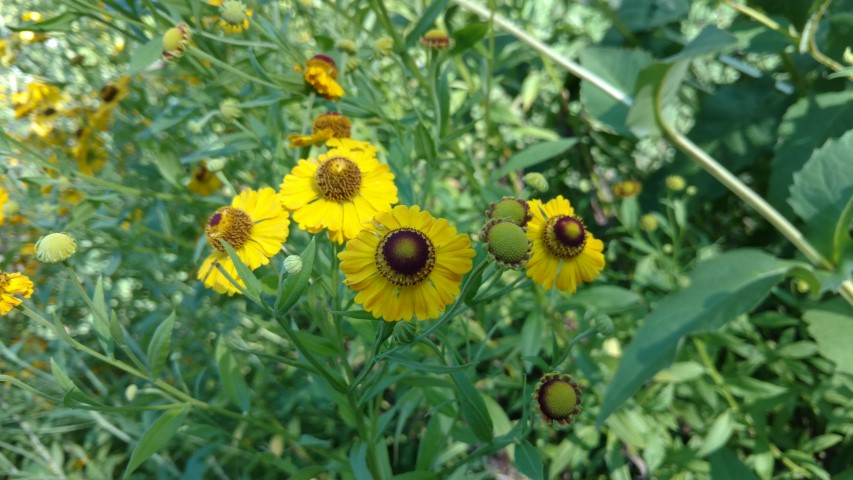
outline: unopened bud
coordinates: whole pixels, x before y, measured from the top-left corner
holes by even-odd
[[[58,263],[66,260],[75,254],[77,250],[77,243],[73,236],[63,233],[52,233],[39,239],[35,246],[37,259],[44,263]]]
[[[303,262],[300,256],[296,255],[289,255],[284,259],[283,264],[284,269],[288,272],[288,274],[294,275],[302,272]]]

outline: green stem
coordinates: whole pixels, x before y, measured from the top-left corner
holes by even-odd
[[[300,353],[332,387],[342,393],[348,391],[347,387],[338,380],[331,376],[325,367],[316,359],[292,330],[285,319],[276,317],[276,319],[283,329],[287,337]]]
[[[596,330],[594,328],[590,328],[573,338],[570,342],[566,348],[564,352],[558,360],[552,363],[551,368],[553,370],[558,370],[558,367],[568,358],[573,347],[577,344],[584,339],[596,334]]]
[[[239,69],[210,55],[196,47],[191,46],[189,52],[195,56],[208,61],[215,65],[247,80],[270,87],[277,89],[281,88],[280,87],[272,83],[257,77],[250,75]]]

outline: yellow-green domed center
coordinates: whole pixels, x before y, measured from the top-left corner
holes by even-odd
[[[524,226],[527,221],[528,210],[525,200],[510,198],[504,198],[501,201],[494,203],[489,215],[493,219],[506,219],[515,223],[520,226]]]
[[[354,199],[360,189],[362,181],[362,173],[356,164],[352,161],[343,157],[336,157],[323,162],[319,167],[315,176],[318,187],[326,198],[340,202],[345,202]]]
[[[509,221],[501,221],[489,227],[486,240],[489,252],[493,255],[497,261],[505,265],[515,266],[526,259],[528,253],[529,243],[524,230],[516,224]]]
[[[206,230],[206,234],[210,245],[217,250],[224,252],[225,248],[221,244],[219,240],[224,240],[235,250],[243,247],[250,237],[253,225],[251,218],[246,212],[240,209],[232,207],[222,207],[215,212],[210,218]]]
[[[538,400],[540,408],[544,416],[551,420],[562,422],[570,420],[578,411],[579,400],[577,387],[566,380],[558,377],[547,381],[540,387]]]

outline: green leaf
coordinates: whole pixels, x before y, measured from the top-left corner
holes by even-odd
[[[70,31],[74,22],[80,18],[80,13],[68,11],[48,19],[39,22],[7,27],[12,31],[18,32],[23,31],[29,31],[42,33],[45,32],[66,32]]]
[[[681,61],[670,65],[662,63],[654,64],[642,70],[637,80],[634,104],[630,107],[625,122],[628,127],[637,137],[656,136],[662,135],[662,128],[660,127],[661,115],[674,116],[673,109],[675,105],[679,88],[689,65],[689,61]],[[669,124],[672,120],[667,120]]]
[[[730,410],[726,410],[715,420],[709,429],[697,454],[700,458],[706,456],[716,451],[725,445],[731,436],[735,425],[734,419]]]
[[[440,365],[428,364],[418,361],[408,359],[402,354],[391,354],[386,357],[395,363],[412,369],[436,373],[448,373],[461,371],[471,366],[471,364],[457,365]]]
[[[446,432],[442,425],[443,419],[442,415],[438,413],[434,413],[429,421],[425,432],[420,438],[417,454],[416,469],[429,471],[434,469],[434,464],[438,456],[446,443]]]
[[[845,211],[853,195],[853,161],[853,130],[836,140],[828,140],[821,149],[816,150],[801,171],[795,174],[789,202],[795,212],[806,222],[806,235],[817,249],[836,264],[841,260],[842,252],[853,249],[853,241],[847,233],[853,209]]]
[[[182,175],[183,169],[180,163],[178,156],[171,152],[164,150],[160,150],[156,156],[157,166],[159,172],[164,179],[177,188],[181,188],[178,178]]]
[[[367,460],[367,445],[364,441],[360,440],[355,442],[349,452],[349,462],[356,480],[373,480],[373,477],[368,467]]]
[[[805,311],[802,318],[807,322],[809,333],[815,340],[820,348],[820,355],[836,363],[836,370],[853,376],[853,348],[850,347],[853,343],[853,308],[841,301],[833,303],[827,303],[818,308]]]
[[[188,408],[179,408],[167,411],[160,417],[145,431],[131,454],[127,467],[124,474],[126,478],[151,456],[159,450],[168,444],[183,424],[188,412]]]
[[[99,276],[92,299],[93,304],[92,319],[96,335],[100,344],[109,357],[113,355],[113,345],[112,336],[110,331],[109,316],[106,305],[103,280],[103,276]]]
[[[671,362],[674,356],[678,342],[686,335],[717,330],[736,315],[747,312],[761,301],[773,286],[777,285],[794,263],[777,259],[758,250],[744,249],[728,252],[701,263],[693,273],[688,287],[675,293],[659,302],[637,331],[632,341],[625,349],[618,368],[605,395],[597,421],[599,425],[637,391],[643,383]]]
[[[493,174],[493,178],[499,179],[510,172],[520,169],[525,169],[551,159],[563,153],[574,146],[578,142],[578,138],[565,138],[555,141],[537,143],[514,155],[501,167]]]
[[[451,56],[459,54],[469,49],[478,43],[488,34],[489,28],[488,23],[482,22],[476,22],[468,25],[454,32],[452,36],[455,44],[448,54]]]
[[[538,449],[526,440],[522,440],[517,446],[515,450],[515,464],[517,469],[532,480],[544,480],[544,469],[542,460]]]
[[[245,285],[245,295],[256,303],[261,303],[260,296],[262,289],[260,282],[248,267],[236,253],[232,247],[223,239],[218,240],[226,251],[234,265],[239,278]]]
[[[425,159],[428,163],[432,164],[436,155],[435,144],[428,130],[423,123],[419,122],[415,130],[414,142],[415,144],[415,151],[418,156]]]
[[[64,393],[63,402],[65,406],[72,406],[79,403],[91,405],[99,405],[99,402],[81,390],[70,378],[52,357],[50,361],[51,367],[51,373],[57,384]]]
[[[575,305],[579,305],[591,311],[598,313],[613,314],[626,312],[642,304],[643,300],[639,294],[621,287],[609,285],[597,285],[580,290],[575,294],[561,301],[560,308],[565,309]]]
[[[793,359],[801,359],[811,357],[817,354],[819,350],[818,346],[815,342],[801,341],[799,342],[795,342],[784,346],[778,349],[776,353],[782,357]]]
[[[769,182],[768,201],[784,214],[791,215],[793,211],[787,201],[789,197],[794,174],[802,169],[815,149],[823,145],[828,139],[837,138],[849,130],[853,122],[853,89],[848,91],[823,93],[801,99],[787,109],[778,130],[778,140],[774,138],[775,148]]]
[[[165,364],[169,354],[173,329],[176,315],[174,310],[155,330],[149,343],[146,354],[149,367],[154,377],[158,377],[161,370]]]
[[[476,438],[486,443],[490,442],[493,437],[493,423],[485,404],[479,392],[465,373],[461,372],[455,372],[450,374],[455,384],[455,390],[463,417]]]
[[[588,47],[581,50],[580,61],[583,66],[627,95],[636,91],[637,81],[641,71],[654,62],[654,58],[643,50],[630,50],[607,47]],[[590,114],[603,124],[618,133],[630,136],[631,132],[626,125],[628,111],[627,107],[590,83],[581,81],[580,100]]]
[[[711,53],[715,53],[724,50],[729,50],[735,48],[738,42],[738,38],[726,31],[720,29],[715,26],[711,25],[704,28],[692,41],[676,54],[664,59],[668,62],[673,62]]]
[[[219,374],[223,384],[223,388],[230,400],[244,412],[248,412],[251,407],[249,390],[245,380],[242,375],[239,364],[227,346],[223,336],[219,338],[215,352]]]
[[[279,317],[286,313],[298,302],[308,285],[313,269],[316,251],[316,245],[313,236],[308,245],[300,255],[302,262],[302,269],[298,274],[292,275],[288,275],[284,282],[280,281],[275,305],[274,309]]]
[[[824,434],[811,439],[802,446],[803,450],[809,453],[814,453],[826,450],[841,442],[844,438],[843,436],[836,434]]]
[[[711,472],[711,480],[758,480],[758,478],[733,452],[728,449],[721,449],[710,456]]]
[[[662,370],[653,377],[655,381],[667,383],[678,383],[693,380],[700,377],[705,373],[705,369],[701,364],[694,362],[679,362],[672,365],[668,368]]]
[[[626,2],[622,2],[617,12],[618,17],[631,31],[648,31],[687,16],[690,9],[690,0],[632,0]]]
[[[127,74],[131,75],[142,71],[158,59],[159,59],[163,49],[162,44],[162,36],[156,35],[144,45],[136,49],[129,62]]]
[[[427,7],[422,14],[420,18],[406,37],[405,41],[406,47],[413,47],[425,33],[432,28],[437,18],[445,9],[449,3],[449,0],[433,0]]]

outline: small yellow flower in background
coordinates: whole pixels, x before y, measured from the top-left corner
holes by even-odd
[[[290,148],[320,144],[332,138],[349,138],[351,135],[351,123],[348,118],[336,112],[327,112],[317,117],[312,124],[312,131],[311,135],[288,135],[287,140],[290,140]]]
[[[73,236],[65,233],[53,233],[40,238],[35,245],[36,258],[43,263],[58,263],[66,260],[75,254],[77,250],[77,243]]]
[[[253,14],[252,9],[247,8],[243,2],[239,0],[207,0],[207,4],[219,7],[220,12],[219,25],[225,33],[231,34],[240,33],[248,29],[250,24],[249,20]]]
[[[683,177],[677,175],[673,175],[666,178],[666,185],[670,190],[675,191],[679,191],[684,190],[686,186],[686,182]]]
[[[92,175],[104,167],[107,159],[107,152],[102,138],[90,129],[84,128],[79,130],[76,144],[71,148],[73,156],[76,160],[79,173],[87,175]]]
[[[0,271],[0,315],[5,315],[9,313],[13,307],[20,305],[23,301],[17,297],[30,298],[33,292],[34,285],[30,279],[20,273],[7,273]]]
[[[98,112],[108,111],[114,109],[129,93],[130,76],[122,76],[117,80],[102,87],[99,93],[99,98],[101,103],[98,109]]]
[[[208,169],[206,164],[203,160],[191,171],[191,178],[187,188],[194,193],[203,196],[208,196],[220,189],[223,185],[220,179],[212,172]]]
[[[9,196],[7,191],[0,186],[0,225],[3,225],[5,222],[5,209],[6,205],[9,201]]]
[[[459,294],[463,276],[472,269],[472,258],[476,255],[466,234],[461,234],[444,219],[437,219],[417,206],[397,206],[393,210],[379,213],[356,238],[347,242],[345,250],[338,254],[347,283],[357,294],[354,300],[375,317],[390,321],[437,318]]]
[[[533,217],[528,224],[527,236],[532,242],[532,255],[526,266],[527,276],[547,289],[552,288],[555,284],[559,290],[571,293],[575,292],[579,283],[592,281],[599,276],[605,264],[603,253],[603,242],[588,232],[581,218],[576,216],[570,202],[561,196],[544,204],[538,200],[531,200],[529,203]]]
[[[32,11],[26,11],[21,14],[21,20],[27,22],[37,22],[41,21],[43,17],[42,17],[41,13]]]
[[[642,190],[642,185],[638,182],[634,180],[627,180],[619,183],[614,186],[613,191],[615,195],[619,197],[624,199],[628,198],[632,198],[638,195]]]
[[[14,118],[19,119],[26,116],[35,111],[43,111],[51,108],[55,108],[61,98],[61,90],[56,86],[36,81],[28,84],[25,91],[15,93],[10,96],[15,114]]]
[[[252,270],[269,263],[269,259],[279,252],[289,233],[289,225],[288,212],[283,209],[273,188],[263,188],[259,190],[245,190],[234,198],[230,206],[220,208],[211,216],[205,229],[209,245],[215,250],[202,263],[197,278],[202,281],[206,287],[211,288],[217,292],[232,295],[240,292],[216,265],[221,266],[242,288],[246,286],[239,277],[234,264],[219,240],[223,240],[229,244],[243,263]]]
[[[170,29],[165,32],[162,38],[163,47],[161,55],[164,61],[171,62],[182,57],[184,53],[189,45],[191,37],[191,33],[189,28],[186,23],[181,23]]]
[[[11,46],[10,42],[6,40],[0,39],[0,64],[8,67],[14,62],[16,58]],[[4,96],[0,94],[0,100],[4,100]]]
[[[398,200],[394,177],[387,165],[379,162],[375,157],[376,150],[368,144],[347,139],[332,139],[328,143],[331,149],[327,153],[314,158],[302,159],[282,181],[280,195],[282,206],[293,213],[293,218],[301,228],[311,233],[316,233],[327,227],[331,240],[341,244],[346,239],[356,238],[367,222],[380,212],[389,210]]]
[[[394,42],[390,37],[383,37],[375,41],[374,47],[374,51],[377,56],[382,57],[388,56],[393,50]]]
[[[539,411],[543,420],[549,424],[567,425],[573,423],[575,418],[580,412],[582,401],[582,392],[576,382],[573,381],[571,376],[567,374],[560,374],[555,372],[543,376],[537,384],[533,395],[535,408]]]
[[[121,36],[117,36],[114,40],[113,45],[115,54],[123,52],[126,46],[126,42],[125,38]]]
[[[327,100],[338,101],[344,94],[344,90],[336,81],[338,74],[337,65],[331,57],[322,54],[318,54],[308,60],[304,68],[300,66],[296,66],[296,71],[303,71],[304,81],[310,85],[322,96]]]
[[[421,45],[434,50],[439,50],[446,49],[452,46],[453,42],[446,33],[439,29],[432,29],[424,34],[424,35],[420,40]]]
[[[651,232],[656,231],[659,225],[657,219],[654,215],[650,214],[646,214],[641,216],[639,224],[641,229],[647,232]]]

